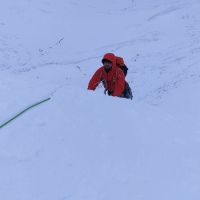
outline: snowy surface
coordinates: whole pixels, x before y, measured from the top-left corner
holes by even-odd
[[[200,0],[103,0],[99,1],[89,0],[7,0],[1,2],[0,15],[0,123],[4,122],[18,112],[30,105],[47,97],[51,97],[50,101],[31,110],[0,130],[0,199],[5,200],[176,200],[200,200],[200,92]],[[101,57],[108,52],[112,52],[118,55],[123,56],[129,69],[127,79],[134,91],[134,101],[106,96],[100,86],[95,92],[87,91],[87,85],[91,76],[97,68],[101,66]]]

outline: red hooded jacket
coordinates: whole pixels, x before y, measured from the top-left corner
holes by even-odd
[[[114,54],[110,53],[106,54],[105,54],[103,58],[112,62],[112,69],[107,73],[104,69],[104,67],[99,68],[95,73],[91,79],[88,85],[88,89],[91,90],[95,90],[97,86],[98,86],[100,82],[103,82],[105,89],[107,89],[112,95],[113,96],[121,96],[125,88],[125,78],[124,74],[122,70],[116,66],[116,58]]]

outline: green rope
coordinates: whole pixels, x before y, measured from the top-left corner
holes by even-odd
[[[0,126],[0,130],[2,128],[17,118],[24,113],[32,108],[37,106],[51,99],[52,98],[49,98],[45,99],[30,106],[19,113],[17,114],[13,117],[1,125]]]

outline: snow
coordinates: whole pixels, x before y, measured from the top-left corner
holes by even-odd
[[[112,200],[130,199],[147,200],[200,200],[200,109],[199,105],[200,73],[200,39],[199,35],[200,29],[200,2],[196,0],[134,0],[81,1],[77,0],[19,0],[15,2],[11,0],[6,0],[0,8],[0,96],[1,100],[0,109],[0,122],[2,123],[28,106],[50,96],[51,100],[30,110],[5,127],[0,130],[0,198],[4,200],[84,200]],[[134,91],[134,97],[133,101],[103,95],[102,85],[95,92],[87,90],[87,85],[90,78],[97,68],[101,66],[102,55],[110,51],[118,55],[123,56],[129,68],[127,79]]]

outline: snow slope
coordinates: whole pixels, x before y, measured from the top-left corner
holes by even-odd
[[[200,2],[196,0],[127,0],[87,1],[73,0],[19,0],[15,2],[11,0],[3,1],[0,10],[0,95],[1,100],[0,109],[0,122],[2,123],[29,105],[47,97],[51,97],[50,101],[33,109],[0,130],[0,198],[4,200],[81,200],[85,199],[90,200],[132,199],[139,200],[199,200],[200,196],[200,109],[199,104],[200,96],[199,92],[200,86],[200,34]],[[111,52],[124,57],[129,69],[128,80],[134,92],[134,101],[105,96],[101,85],[94,93],[86,90],[88,81],[93,73],[101,64],[101,58],[105,52]]]

